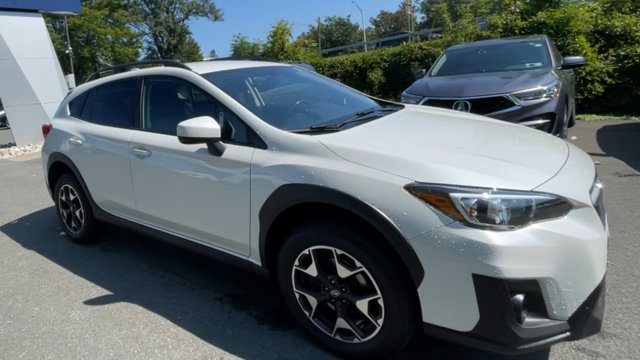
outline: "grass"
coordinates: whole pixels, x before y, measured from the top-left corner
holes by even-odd
[[[593,121],[602,121],[623,120],[640,120],[640,115],[623,115],[601,114],[579,114],[575,116],[578,120]]]

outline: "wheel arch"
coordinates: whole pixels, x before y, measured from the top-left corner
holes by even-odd
[[[96,205],[80,172],[73,162],[67,156],[60,153],[53,153],[49,155],[47,163],[47,186],[51,196],[53,197],[54,189],[57,181],[62,174],[68,173],[74,176],[82,188],[82,190],[87,198],[94,213],[101,211]]]
[[[417,290],[424,277],[424,270],[414,250],[397,228],[386,216],[377,209],[352,196],[342,192],[316,185],[300,184],[286,184],[275,190],[265,202],[259,212],[259,222],[260,226],[259,241],[260,257],[264,267],[270,272],[275,270],[279,250],[290,231],[302,222],[315,219],[329,219],[356,225],[361,227],[365,230],[375,232],[376,237],[382,244],[401,268],[409,275]]]

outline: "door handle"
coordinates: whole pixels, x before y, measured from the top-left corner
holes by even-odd
[[[75,138],[71,138],[67,141],[72,145],[75,146],[79,146],[83,145],[84,141],[82,139],[74,137]]]
[[[149,150],[141,148],[133,148],[132,151],[133,154],[137,157],[141,159],[150,157],[152,154],[153,153]]]

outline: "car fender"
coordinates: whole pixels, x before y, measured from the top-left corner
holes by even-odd
[[[259,212],[259,222],[260,228],[259,239],[260,256],[264,265],[267,260],[267,251],[266,246],[268,234],[272,224],[282,213],[293,206],[311,203],[317,203],[335,206],[343,209],[357,216],[381,234],[396,252],[404,264],[411,276],[412,280],[416,287],[420,285],[424,277],[424,270],[414,250],[398,229],[385,214],[371,205],[340,191],[316,185],[306,184],[285,184],[275,190],[264,203]]]

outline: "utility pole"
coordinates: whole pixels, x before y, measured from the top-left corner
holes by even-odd
[[[413,31],[413,5],[412,0],[405,0],[404,5],[407,15],[407,17],[408,31],[412,33]]]
[[[73,60],[73,56],[69,33],[68,26],[67,16],[65,14],[64,19],[65,30],[67,46],[66,52],[69,56],[70,66],[70,73],[67,78],[67,84],[69,88],[75,88],[75,77]]]
[[[367,52],[367,46],[366,33],[366,29],[364,21],[364,14],[362,8],[353,0],[350,2],[353,3],[358,9],[361,15],[361,21],[363,33],[364,52]]]

